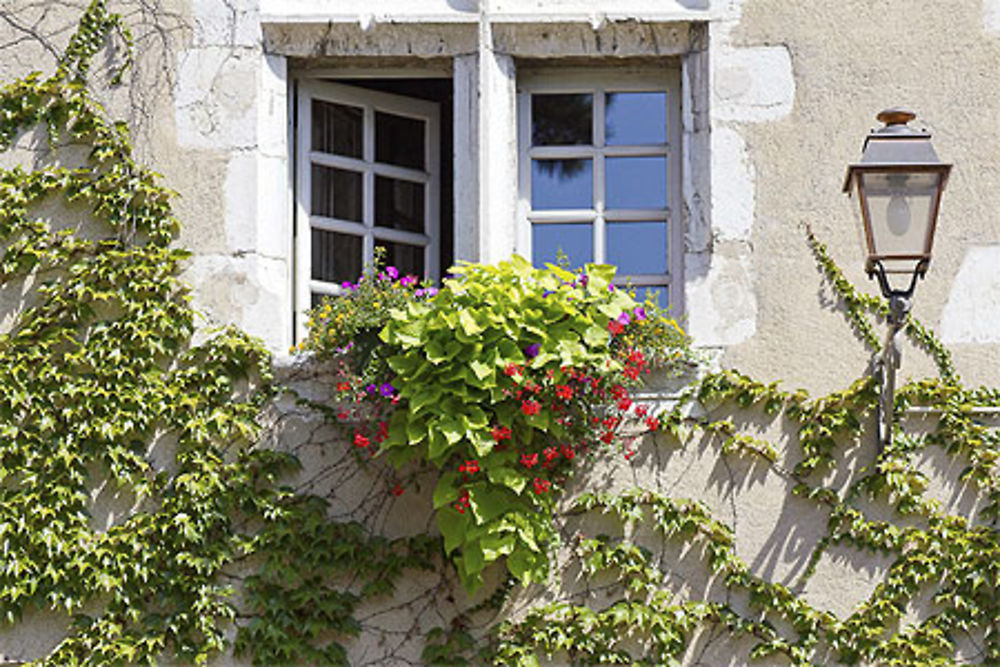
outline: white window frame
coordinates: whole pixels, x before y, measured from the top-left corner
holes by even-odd
[[[618,275],[615,282],[640,287],[666,287],[672,312],[677,317],[684,312],[682,205],[682,157],[681,80],[679,65],[675,67],[654,66],[635,69],[604,67],[593,68],[549,67],[518,71],[518,125],[519,195],[516,251],[530,260],[532,256],[532,225],[577,222],[593,223],[593,262],[604,263],[606,255],[606,222],[649,221],[666,221],[668,229],[666,274]],[[667,140],[665,145],[625,146],[605,145],[605,92],[659,92],[667,93]],[[610,210],[605,208],[605,161],[607,157],[632,157],[665,156],[667,160],[667,208],[663,210]],[[531,94],[593,94],[593,144],[532,147]],[[592,160],[594,208],[590,209],[532,211],[531,206],[531,171],[532,159],[570,159],[581,158]]]
[[[303,79],[298,82],[296,156],[295,304],[297,337],[301,339],[305,333],[306,313],[311,306],[311,294],[339,295],[343,292],[339,284],[311,279],[311,232],[314,228],[362,237],[362,261],[365,266],[372,262],[376,240],[424,246],[425,279],[437,280],[439,272],[440,231],[440,105],[434,102],[315,79]],[[361,159],[312,151],[312,103],[314,99],[363,109],[363,144]],[[310,209],[312,201],[311,168],[315,164],[362,173],[362,222],[313,215]],[[375,176],[381,176],[426,184],[424,203],[425,234],[375,226]],[[424,154],[425,171],[380,163],[375,160],[375,115],[379,111],[425,121]]]

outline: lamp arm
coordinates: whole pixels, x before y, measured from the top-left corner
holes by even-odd
[[[882,352],[875,364],[875,376],[879,386],[879,400],[876,411],[878,425],[877,440],[877,455],[881,454],[885,447],[891,443],[894,414],[894,399],[896,372],[900,366],[901,354],[899,337],[908,317],[911,306],[910,297],[897,294],[890,297],[888,321],[889,326]],[[908,292],[912,293],[913,287],[912,282]]]

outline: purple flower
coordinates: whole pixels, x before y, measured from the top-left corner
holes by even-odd
[[[581,286],[585,287],[588,285],[589,281],[589,277],[585,274],[581,274],[579,281],[580,281]]]
[[[400,279],[400,284],[405,287],[413,285],[417,283],[417,277],[412,275],[407,275]]]
[[[552,290],[545,290],[542,295],[543,299],[544,298],[554,293],[554,291]]]
[[[627,326],[631,321],[631,316],[626,312],[624,311],[616,318],[618,322],[624,326]]]
[[[431,287],[426,289],[426,292],[427,296],[432,297],[438,294],[439,290],[435,287]]]
[[[613,284],[609,284],[608,287],[608,291],[610,292],[614,292],[615,290],[615,288]]]
[[[376,385],[374,384],[370,384],[365,387],[366,392],[369,394],[374,394],[377,390]]]
[[[531,359],[537,356],[540,350],[540,343],[536,343],[524,348],[524,353],[527,358]]]
[[[345,281],[341,283],[341,288],[349,291],[353,291],[355,289],[355,285],[353,284],[349,281]]]
[[[399,279],[399,273],[398,269],[394,266],[387,266],[386,269],[386,274],[393,280]]]
[[[395,391],[395,387],[390,383],[384,383],[379,387],[379,391],[382,396],[388,397],[392,396]]]
[[[638,306],[634,309],[633,314],[636,320],[639,321],[646,319],[647,315],[645,310],[643,306]]]

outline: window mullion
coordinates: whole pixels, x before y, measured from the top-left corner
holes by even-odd
[[[362,201],[362,220],[366,230],[363,241],[364,264],[372,263],[374,256],[374,239],[372,231],[374,226],[374,202],[375,180],[374,164],[375,160],[375,113],[373,105],[365,105],[364,110],[363,133],[363,158],[365,162],[363,176]]]
[[[599,88],[593,92],[593,109],[594,161],[593,170],[594,182],[593,186],[594,198],[594,205],[597,215],[594,220],[593,239],[594,256],[593,261],[603,263],[606,257],[605,226],[606,182],[605,173],[605,97],[603,89]]]

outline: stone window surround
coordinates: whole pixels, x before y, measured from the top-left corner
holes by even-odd
[[[554,66],[583,64],[605,66],[617,64],[679,68],[681,76],[681,220],[684,266],[705,266],[712,245],[707,204],[709,200],[708,63],[707,41],[708,23],[696,21],[643,22],[632,20],[595,25],[591,22],[482,22],[475,24],[380,23],[366,26],[359,22],[328,23],[277,21],[267,17],[262,21],[266,64],[261,85],[272,93],[266,122],[276,123],[275,100],[284,89],[287,164],[289,176],[286,229],[295,215],[291,184],[294,131],[290,120],[296,82],[304,78],[398,77],[449,76],[454,86],[455,259],[495,263],[518,250],[518,183],[517,68],[520,63],[543,61]],[[278,341],[279,352],[292,342],[292,287],[288,286],[287,341]],[[674,284],[690,285],[690,273]],[[291,239],[287,245],[291,262],[295,262]]]

